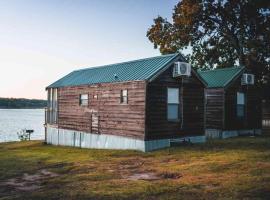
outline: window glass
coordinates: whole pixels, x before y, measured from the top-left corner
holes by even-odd
[[[179,108],[178,104],[168,104],[168,108],[166,109],[168,109],[167,116],[168,120],[177,120],[178,118],[178,108]]]
[[[244,93],[237,92],[237,104],[240,105],[244,105],[245,103],[245,98]]]
[[[88,105],[88,94],[81,94],[80,97],[80,105],[84,106]]]
[[[122,92],[123,94],[121,95],[126,96],[127,96],[127,90],[122,90]]]
[[[126,90],[121,90],[121,94],[120,101],[122,103],[128,103],[128,91]]]
[[[179,101],[179,89],[177,88],[168,88],[168,103],[177,103],[178,105]]]
[[[167,93],[167,119],[170,120],[178,120],[179,118],[179,89],[177,88],[168,88]]]
[[[236,107],[237,117],[239,118],[243,118],[245,114],[245,94],[240,92],[237,92],[237,109]]]
[[[240,117],[244,117],[244,106],[242,105],[237,105],[237,116]]]

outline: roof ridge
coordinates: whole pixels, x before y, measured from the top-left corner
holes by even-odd
[[[234,67],[220,68],[216,69],[204,70],[205,71],[198,70],[199,73],[216,72],[214,71],[223,71],[235,69],[237,68],[242,69],[245,67],[241,66],[232,66]]]
[[[75,72],[87,70],[99,68],[103,68],[116,65],[122,64],[126,64],[140,61],[152,59],[158,58],[167,57],[171,56],[176,57],[176,55],[179,55],[179,53],[175,53],[173,54],[169,54],[157,56],[150,57],[146,58],[142,58],[129,61],[127,61],[116,63],[109,64],[97,66],[84,68],[82,69],[75,70],[72,72]]]
[[[242,69],[237,73],[232,76],[230,80],[229,80],[223,85],[224,87],[228,84],[236,77],[241,73],[239,72],[242,72],[244,68],[245,67],[240,67],[242,66],[238,67]]]
[[[233,80],[241,74],[245,69],[245,67],[243,66],[233,66],[235,67],[217,69],[213,70],[202,71],[198,71],[198,73],[207,83],[209,88],[214,87],[225,87]]]
[[[181,53],[177,53],[173,54],[170,54],[158,56],[139,59],[120,63],[116,63],[109,65],[105,65],[97,67],[93,67],[82,69],[75,70],[70,73],[62,78],[49,85],[47,88],[52,88],[70,86],[80,85],[87,84],[87,85],[99,83],[114,82],[121,82],[139,80],[147,80],[151,78],[160,71],[164,68],[170,63],[171,63],[177,58],[181,56]],[[115,73],[117,73],[117,79],[115,79]]]

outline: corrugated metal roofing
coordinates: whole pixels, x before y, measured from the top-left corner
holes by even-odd
[[[199,75],[204,79],[207,84],[209,88],[224,87],[225,87],[245,68],[243,67],[233,67],[231,68],[225,68],[212,70],[202,71],[198,70]]]
[[[97,67],[88,68],[74,71],[62,78],[52,84],[47,87],[49,88],[53,88],[69,86],[73,86],[93,84],[99,83],[118,82],[130,81],[135,80],[147,80],[150,78],[181,54],[169,54],[165,55],[156,57],[148,58],[126,62],[108,65]]]

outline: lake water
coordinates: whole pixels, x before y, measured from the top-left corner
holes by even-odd
[[[0,109],[0,142],[17,141],[19,141],[17,133],[23,129],[30,129],[34,130],[34,132],[31,136],[31,140],[44,140],[45,135],[44,130],[43,123],[44,125],[44,109]]]

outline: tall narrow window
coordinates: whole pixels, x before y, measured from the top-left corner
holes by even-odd
[[[47,112],[47,123],[52,124],[56,124],[58,119],[57,120],[58,114],[58,95],[57,88],[52,88],[48,89],[48,95]]]
[[[80,105],[83,106],[87,106],[88,104],[88,94],[81,94],[80,97]]]
[[[121,103],[126,103],[127,105],[128,101],[128,90],[121,90],[120,104]]]
[[[237,108],[236,110],[238,119],[239,118],[244,118],[245,112],[245,94],[240,92],[237,92]]]
[[[57,119],[58,121],[57,117],[58,113],[57,114],[58,110],[58,105],[56,104],[58,104],[57,100],[58,102],[57,95],[58,97],[57,90],[58,89],[53,89],[53,95],[52,102],[53,108],[52,106],[53,112],[53,123],[57,123]]]
[[[167,119],[170,120],[178,120],[179,118],[179,89],[177,88],[168,88],[167,91]]]

